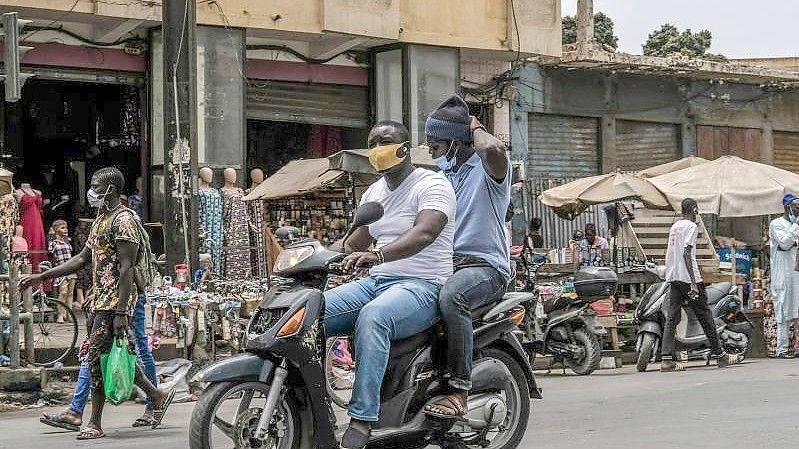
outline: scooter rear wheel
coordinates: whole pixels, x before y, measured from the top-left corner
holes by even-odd
[[[566,359],[566,363],[575,374],[582,375],[589,375],[599,368],[601,361],[601,346],[598,337],[584,328],[579,328],[574,331],[575,342],[574,343],[583,347],[584,351],[583,357],[578,360],[572,359]]]

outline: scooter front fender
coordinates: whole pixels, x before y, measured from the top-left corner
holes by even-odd
[[[656,335],[660,338],[662,338],[662,328],[659,322],[651,321],[645,321],[640,324],[637,332],[639,335],[643,333],[651,333]]]
[[[225,359],[220,360],[203,369],[194,376],[193,381],[213,383],[212,382],[240,381],[257,381],[266,382],[271,376],[274,366],[271,361],[250,353],[241,353]]]

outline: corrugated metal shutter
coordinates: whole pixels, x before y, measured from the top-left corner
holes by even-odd
[[[773,135],[774,165],[778,167],[795,173],[799,173],[799,133],[795,132],[788,132],[774,131]]]
[[[546,248],[561,248],[566,246],[571,237],[574,230],[583,230],[586,223],[594,223],[600,235],[609,239],[609,235],[607,217],[603,209],[603,205],[593,205],[573,220],[566,220],[557,216],[550,207],[543,204],[539,198],[542,192],[550,188],[570,182],[577,178],[553,179],[543,179],[537,178],[531,180],[528,188],[531,192],[530,198],[531,202],[530,218],[536,217],[541,218],[542,222],[541,234]]]
[[[598,174],[599,168],[598,134],[599,130],[598,119],[592,118],[530,113],[529,121],[529,140],[528,163],[531,176],[542,178],[574,178]]]
[[[366,87],[354,86],[298,83],[271,81],[250,81],[247,94],[247,119],[253,119],[328,125],[355,128],[366,128],[368,124],[368,91]]]
[[[681,148],[679,136],[679,125],[623,120],[616,120],[616,161],[619,168],[626,171],[637,171],[679,159],[681,152]]]

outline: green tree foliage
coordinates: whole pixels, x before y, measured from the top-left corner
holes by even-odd
[[[712,43],[712,35],[710,31],[704,30],[693,32],[689,29],[680,32],[675,26],[667,23],[657,30],[649,34],[647,41],[642,47],[644,55],[649,56],[667,57],[671,56],[680,55],[691,58],[715,61],[727,61],[726,57],[719,54],[707,53]]]
[[[615,50],[618,46],[618,38],[614,33],[614,24],[611,18],[601,12],[597,12],[594,16],[594,36],[597,41]],[[576,16],[566,16],[562,18],[562,40],[563,44],[571,44],[576,43],[577,35],[577,23]]]

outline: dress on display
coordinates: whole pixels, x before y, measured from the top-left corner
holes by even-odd
[[[73,254],[78,254],[85,247],[93,221],[90,219],[80,219],[75,230],[75,236],[73,250]],[[81,289],[84,291],[88,291],[92,286],[92,279],[91,264],[86,263],[77,271],[77,278],[76,289]]]
[[[16,197],[11,193],[1,196],[0,197],[0,235],[5,235],[7,246],[10,248],[11,240],[14,235],[17,222],[18,212]]]
[[[222,246],[225,241],[223,235],[222,212],[222,204],[219,190],[214,188],[198,190],[199,202],[199,216],[200,224],[205,234],[206,246],[212,257],[213,263],[213,272],[219,275],[222,271]]]
[[[233,280],[244,279],[250,275],[251,271],[249,222],[246,205],[242,200],[244,193],[241,188],[228,190],[222,189],[222,204],[224,235],[223,268],[223,275],[227,278]]]
[[[31,195],[24,192],[19,201],[20,207],[20,223],[24,228],[23,236],[28,243],[29,251],[29,258],[34,272],[38,272],[38,266],[40,262],[48,259],[47,244],[42,217],[43,200],[41,194]]]
[[[252,244],[255,248],[251,252],[251,260],[253,267],[253,274],[259,277],[266,277],[267,273],[266,261],[265,254],[266,250],[264,238],[264,208],[261,200],[247,202],[248,212],[253,225],[251,232],[251,240]],[[247,191],[248,195],[252,189]]]

